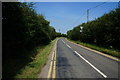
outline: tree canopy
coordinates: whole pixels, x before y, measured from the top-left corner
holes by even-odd
[[[59,33],[55,31],[54,27],[50,26],[50,22],[46,20],[44,16],[40,14],[37,14],[33,7],[34,4],[33,3],[29,3],[11,2],[3,2],[2,5],[2,37],[3,45],[2,43],[3,52],[2,50],[3,58],[3,77],[9,77],[14,76],[15,72],[17,72],[18,68],[14,69],[16,71],[11,71],[10,68],[14,68],[13,66],[20,64],[24,62],[28,59],[29,62],[31,60],[30,56],[33,55],[34,57],[35,53],[35,51],[34,53],[36,47],[46,45],[50,43],[51,41],[52,40],[56,38],[58,36],[63,36],[60,34],[62,33],[57,34]],[[7,66],[8,64],[9,62],[9,67]],[[19,67],[21,66],[23,65],[19,65]]]
[[[73,40],[79,40],[83,42],[91,43],[99,45],[104,45],[111,46],[115,48],[120,49],[119,44],[118,44],[120,41],[120,21],[119,23],[120,15],[120,8],[117,8],[117,9],[106,14],[105,14],[102,16],[92,21],[87,22],[89,23],[84,23],[80,25],[79,25],[71,30],[70,29],[67,33],[67,37]],[[80,32],[80,26],[83,26],[83,28],[82,32]]]

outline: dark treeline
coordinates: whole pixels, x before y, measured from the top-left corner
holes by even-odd
[[[3,50],[3,78],[6,77],[10,77],[14,76],[14,75],[20,67],[21,67],[26,63],[26,59],[28,61],[32,60],[30,58],[31,54],[33,57],[35,54],[35,48],[38,46],[42,46],[48,44],[54,39],[58,36],[58,37],[63,36],[61,33],[57,33],[54,28],[49,25],[51,23],[45,19],[43,15],[40,15],[36,13],[33,7],[34,4],[32,3],[25,3],[13,2],[15,3],[9,2],[3,2],[2,5],[2,26],[3,26],[2,30],[2,34],[3,46],[2,44]],[[22,63],[23,65],[20,64]]]
[[[101,46],[108,47],[120,50],[119,44],[120,40],[120,19],[119,21],[120,17],[120,8],[115,9],[117,10],[112,11],[107,14],[104,14],[103,16],[96,19],[92,21],[87,22],[89,23],[84,23],[67,32],[68,39],[69,38],[73,40],[78,40],[82,42],[95,44]],[[82,32],[80,32],[81,28],[80,29],[81,25],[83,27]]]

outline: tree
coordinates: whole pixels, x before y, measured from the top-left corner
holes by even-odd
[[[92,21],[87,22],[89,23],[84,23],[78,26],[67,32],[68,39],[69,38],[75,40],[79,40],[83,42],[86,42],[95,44],[105,46],[113,46],[115,48],[120,49],[118,44],[120,41],[120,35],[117,34],[120,34],[120,24],[119,20],[120,16],[120,8],[115,9],[117,10],[112,11],[107,14],[105,14],[97,19]],[[79,32],[80,29],[78,28],[81,26],[83,26],[83,30],[81,34]]]

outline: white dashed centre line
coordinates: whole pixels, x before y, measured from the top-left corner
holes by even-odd
[[[63,43],[66,43],[63,41],[62,39]]]
[[[67,43],[66,45],[70,48],[71,48]]]
[[[97,68],[87,60],[76,51],[74,51],[76,54],[86,62],[99,73],[105,78],[107,78],[107,76]],[[62,40],[63,43],[67,45],[65,46],[67,46],[72,49],[71,47]]]
[[[87,60],[76,51],[73,51],[86,62],[99,73],[105,78],[107,78],[107,76],[102,72],[93,65]]]

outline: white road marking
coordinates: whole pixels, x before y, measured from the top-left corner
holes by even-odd
[[[107,78],[107,76],[102,72],[93,65],[87,60],[83,57],[76,51],[73,51],[86,62],[92,67],[105,78]]]
[[[63,43],[66,43],[63,41],[62,39]]]
[[[70,49],[71,47],[62,40],[64,44],[65,43]]]
[[[66,45],[70,48],[71,48],[67,43]]]

